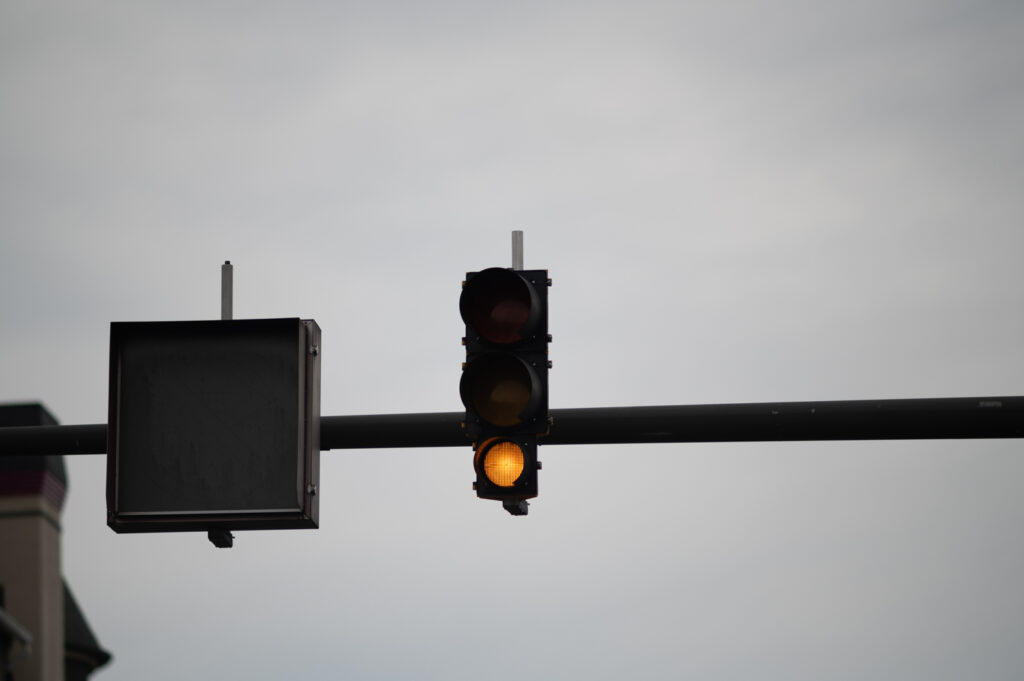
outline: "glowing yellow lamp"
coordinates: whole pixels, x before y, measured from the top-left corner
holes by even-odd
[[[485,443],[483,451],[483,471],[490,482],[500,487],[512,487],[523,472],[524,466],[524,455],[522,449],[513,442],[506,440],[500,440],[489,446]]]

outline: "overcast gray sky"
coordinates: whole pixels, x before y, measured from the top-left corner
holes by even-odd
[[[510,264],[509,232],[525,230],[527,266],[551,271],[552,407],[1024,394],[1024,198],[1024,5],[1018,2],[861,2],[232,3],[4,2],[0,13],[0,401],[42,400],[64,424],[106,421],[109,322],[217,318],[220,262],[235,262],[235,316],[315,318],[323,330],[323,414],[457,411],[462,328],[457,303],[464,272]],[[99,639],[116,657],[99,679],[287,678],[297,674],[350,679],[654,679],[795,680],[1018,679],[1024,664],[1024,454],[1020,441],[542,447],[541,495],[522,519],[474,496],[470,449],[330,452],[323,456],[321,530],[239,534],[233,550],[215,550],[201,534],[117,536],[105,526],[103,456],[70,458],[63,570]]]

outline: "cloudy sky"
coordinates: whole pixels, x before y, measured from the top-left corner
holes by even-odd
[[[221,262],[235,263],[235,317],[313,317],[323,329],[323,415],[459,410],[460,282],[467,271],[510,264],[510,231],[525,230],[526,266],[551,271],[552,407],[1024,394],[1024,6],[1015,1],[396,3],[8,2],[0,4],[0,402],[40,400],[65,424],[106,421],[109,322],[217,318]],[[115,657],[99,679],[247,678],[458,679],[989,680],[1018,678],[1024,663],[1024,451],[1019,441],[571,446],[541,448],[540,496],[521,519],[472,493],[471,448],[334,451],[323,455],[320,530],[238,534],[233,550],[215,550],[201,534],[117,536],[105,526],[103,456],[69,457],[70,493],[64,516],[64,571],[100,641]]]

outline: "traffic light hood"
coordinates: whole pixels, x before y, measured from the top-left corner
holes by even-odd
[[[516,271],[500,268],[490,268],[468,277],[460,298],[460,309],[461,315],[468,328],[476,329],[478,336],[472,340],[500,346],[515,345],[535,338],[543,318],[543,306],[535,287]]]

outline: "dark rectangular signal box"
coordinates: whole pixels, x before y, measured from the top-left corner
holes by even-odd
[[[513,270],[502,268],[491,268],[477,272],[467,272],[460,301],[460,311],[466,324],[464,343],[467,354],[459,391],[467,408],[465,432],[475,442],[489,435],[533,434],[541,437],[549,433],[548,377],[549,373],[548,290],[550,283],[547,270]],[[493,396],[500,393],[522,395],[522,410],[512,424],[501,418],[489,421],[484,412]]]
[[[111,324],[107,478],[108,525],[117,532],[144,532],[316,528],[319,514],[320,329],[314,320],[270,319],[169,322],[115,322]]]

